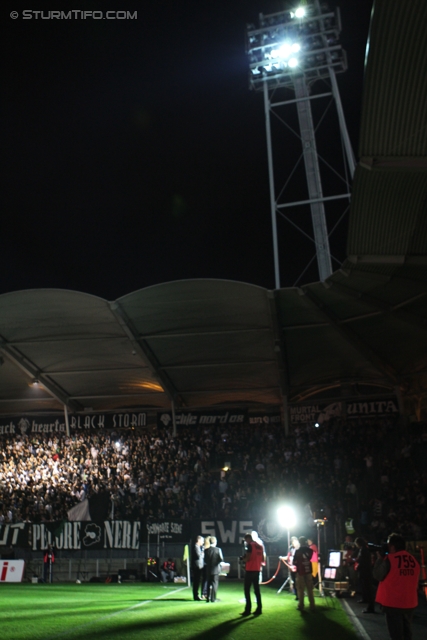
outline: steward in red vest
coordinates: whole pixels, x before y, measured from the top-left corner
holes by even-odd
[[[411,637],[411,626],[413,613],[418,604],[418,596],[417,592],[420,570],[419,562],[405,549],[405,539],[399,534],[394,533],[389,536],[388,543],[389,554],[383,557],[378,551],[376,562],[372,573],[379,583],[375,601],[381,604],[385,613],[391,640],[405,640]]]

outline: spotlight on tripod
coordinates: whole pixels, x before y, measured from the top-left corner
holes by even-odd
[[[284,505],[277,510],[277,516],[279,523],[282,528],[287,529],[287,533],[288,549],[290,548],[290,529],[295,527],[297,521],[295,512],[293,508],[287,505]],[[291,581],[289,564],[285,563],[288,569],[288,576],[285,581],[277,592],[278,595]]]
[[[318,557],[318,587],[320,596],[324,598],[324,592],[322,574],[322,560],[321,556],[320,535],[320,531],[322,526],[326,526],[325,525],[328,519],[325,518],[321,519],[315,519],[314,522],[317,528],[317,535]]]

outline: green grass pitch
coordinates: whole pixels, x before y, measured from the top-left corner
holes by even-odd
[[[287,637],[297,640],[356,640],[357,637],[338,600],[316,597],[316,613],[301,613],[297,611],[294,596],[284,592],[277,594],[277,586],[262,586],[263,615],[259,617],[243,617],[239,615],[244,610],[243,582],[221,581],[218,593],[219,603],[193,602],[191,589],[184,585],[169,585],[145,583],[107,584],[86,583],[82,584],[0,584],[0,636],[2,640],[74,640],[78,639],[103,640],[123,639],[164,640],[250,640],[254,639],[277,640]]]

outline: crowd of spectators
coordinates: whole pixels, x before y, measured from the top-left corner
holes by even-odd
[[[286,500],[305,505],[307,518],[326,517],[337,525],[341,536],[344,531],[345,518],[352,517],[359,533],[374,542],[380,541],[391,529],[415,540],[427,535],[426,497],[427,479],[425,460],[427,445],[427,429],[402,430],[389,419],[344,421],[333,419],[319,428],[309,425],[294,426],[291,435],[286,438],[283,427],[267,425],[259,426],[180,428],[176,438],[169,429],[137,431],[84,433],[69,437],[65,435],[18,435],[0,440],[0,524],[10,522],[43,522],[67,519],[67,511],[82,500],[107,492],[110,497],[108,518],[132,520],[146,519],[241,518],[261,519],[268,508]]]

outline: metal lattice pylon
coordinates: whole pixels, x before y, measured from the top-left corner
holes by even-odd
[[[277,215],[287,218],[285,210],[306,205],[310,207],[315,247],[320,281],[324,281],[332,272],[332,267],[325,211],[325,202],[350,197],[349,189],[342,193],[324,197],[316,139],[316,131],[313,121],[311,101],[331,97],[336,105],[339,127],[347,161],[350,177],[354,175],[355,161],[347,130],[335,74],[347,69],[345,53],[338,41],[341,28],[339,10],[331,11],[316,0],[297,11],[284,11],[267,15],[259,14],[259,28],[248,26],[248,51],[250,71],[250,88],[263,92],[266,127],[274,259],[276,288],[280,288],[279,255],[277,228]],[[291,106],[297,110],[308,196],[305,200],[288,201],[283,197],[287,189],[276,184],[273,157],[273,142],[271,128],[271,114]],[[317,80],[328,81],[330,89],[326,92],[314,94],[311,89]],[[291,99],[280,99],[283,92],[287,94],[290,89],[295,96]]]

